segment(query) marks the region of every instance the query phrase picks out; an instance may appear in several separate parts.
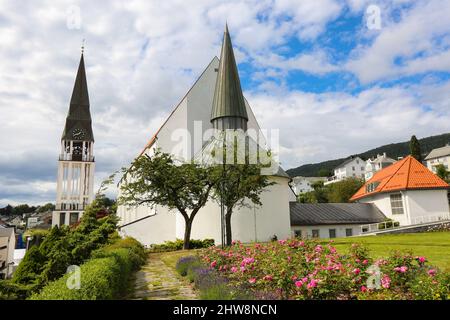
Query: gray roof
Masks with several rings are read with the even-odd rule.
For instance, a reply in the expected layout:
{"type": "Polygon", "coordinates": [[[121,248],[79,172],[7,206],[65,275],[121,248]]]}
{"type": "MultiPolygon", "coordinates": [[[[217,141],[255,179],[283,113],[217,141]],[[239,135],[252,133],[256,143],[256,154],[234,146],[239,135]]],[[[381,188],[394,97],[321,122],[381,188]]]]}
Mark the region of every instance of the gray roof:
{"type": "Polygon", "coordinates": [[[238,72],[231,41],[227,26],[226,26],[222,45],[219,68],[216,82],[211,117],[211,121],[218,118],[227,117],[238,117],[248,120],[248,118],[238,72]]]}
{"type": "Polygon", "coordinates": [[[83,53],[81,57],[77,74],[73,90],[68,113],[62,137],[63,140],[76,140],[81,139],[73,136],[73,132],[75,129],[82,130],[84,134],[81,140],[86,141],[94,141],[92,129],[89,98],[88,92],[83,53]]]}
{"type": "Polygon", "coordinates": [[[440,148],[433,149],[430,153],[429,153],[425,159],[426,160],[442,157],[450,155],[450,146],[448,145],[445,146],[440,148]]]}
{"type": "Polygon", "coordinates": [[[321,225],[344,224],[367,224],[380,222],[385,220],[386,218],[380,210],[374,204],[360,203],[306,203],[290,202],[290,211],[291,225],[297,226],[306,225],[321,225]]]}

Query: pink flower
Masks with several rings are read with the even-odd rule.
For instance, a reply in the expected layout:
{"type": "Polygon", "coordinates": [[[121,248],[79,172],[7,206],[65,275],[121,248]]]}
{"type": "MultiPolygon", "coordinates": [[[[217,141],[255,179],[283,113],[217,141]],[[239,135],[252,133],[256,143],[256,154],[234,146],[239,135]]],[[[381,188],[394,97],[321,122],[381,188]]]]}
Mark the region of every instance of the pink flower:
{"type": "Polygon", "coordinates": [[[310,283],[308,283],[307,288],[310,289],[317,287],[318,281],[314,279],[311,279],[310,283]]]}
{"type": "Polygon", "coordinates": [[[296,287],[300,287],[304,284],[303,283],[300,279],[299,281],[296,281],[295,284],[296,287]]]}
{"type": "Polygon", "coordinates": [[[366,292],[367,291],[367,287],[365,286],[361,286],[360,291],[362,292],[366,292]]]}
{"type": "Polygon", "coordinates": [[[244,266],[241,266],[240,269],[243,273],[245,270],[246,270],[244,266]]]}
{"type": "Polygon", "coordinates": [[[210,264],[211,268],[215,268],[217,264],[216,260],[215,260],[210,264]]]}
{"type": "Polygon", "coordinates": [[[294,281],[298,279],[299,278],[295,275],[290,278],[294,281]]]}
{"type": "Polygon", "coordinates": [[[366,259],[364,260],[363,260],[362,264],[365,265],[369,264],[368,263],[368,260],[366,259]]]}
{"type": "Polygon", "coordinates": [[[360,274],[361,270],[359,268],[355,268],[353,271],[354,274],[356,275],[360,274]]]}
{"type": "Polygon", "coordinates": [[[270,275],[267,275],[263,277],[263,280],[270,281],[274,280],[272,279],[274,278],[270,275]]]}
{"type": "Polygon", "coordinates": [[[420,256],[416,258],[419,262],[419,263],[423,264],[426,260],[426,258],[422,256],[420,256]]]}
{"type": "Polygon", "coordinates": [[[323,249],[321,245],[317,245],[315,248],[315,251],[319,253],[322,252],[322,248],[323,249]]]}
{"type": "Polygon", "coordinates": [[[398,267],[394,268],[394,271],[402,273],[405,273],[408,269],[408,267],[406,266],[400,266],[402,267],[398,267]]]}
{"type": "Polygon", "coordinates": [[[283,245],[286,244],[286,240],[279,240],[279,242],[278,240],[279,244],[283,245]]]}
{"type": "Polygon", "coordinates": [[[384,275],[381,280],[381,284],[383,288],[388,289],[390,286],[391,280],[389,276],[388,275],[384,275]]]}
{"type": "Polygon", "coordinates": [[[428,275],[432,276],[436,275],[436,270],[435,269],[431,269],[428,271],[428,275]]]}
{"type": "Polygon", "coordinates": [[[234,266],[232,267],[231,268],[231,272],[233,272],[234,273],[238,271],[238,268],[234,266]]]}
{"type": "Polygon", "coordinates": [[[256,278],[251,278],[248,280],[250,284],[254,284],[256,282],[256,278]]]}

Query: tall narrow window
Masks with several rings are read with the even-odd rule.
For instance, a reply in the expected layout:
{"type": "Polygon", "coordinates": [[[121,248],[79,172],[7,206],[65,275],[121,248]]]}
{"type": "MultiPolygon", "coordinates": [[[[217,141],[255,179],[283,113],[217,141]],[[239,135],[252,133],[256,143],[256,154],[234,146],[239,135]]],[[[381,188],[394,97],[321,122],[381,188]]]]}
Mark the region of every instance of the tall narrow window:
{"type": "Polygon", "coordinates": [[[391,206],[392,214],[403,214],[404,212],[402,197],[401,193],[394,193],[396,194],[391,194],[390,197],[391,206]]]}
{"type": "Polygon", "coordinates": [[[348,237],[353,235],[353,231],[352,233],[353,229],[351,228],[346,228],[346,236],[348,237]]]}
{"type": "Polygon", "coordinates": [[[63,226],[65,223],[65,218],[66,214],[65,212],[61,212],[60,215],[59,226],[63,226]]]}
{"type": "Polygon", "coordinates": [[[320,234],[319,229],[313,229],[312,232],[312,238],[319,238],[320,236],[320,234]]]}

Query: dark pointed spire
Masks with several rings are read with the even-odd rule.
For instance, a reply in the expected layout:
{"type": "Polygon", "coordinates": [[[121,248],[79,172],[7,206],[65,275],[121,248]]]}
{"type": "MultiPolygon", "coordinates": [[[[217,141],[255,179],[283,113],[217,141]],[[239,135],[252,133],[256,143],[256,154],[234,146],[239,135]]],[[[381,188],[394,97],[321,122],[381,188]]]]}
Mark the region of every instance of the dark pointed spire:
{"type": "Polygon", "coordinates": [[[65,127],[63,132],[62,139],[67,140],[79,140],[81,135],[83,141],[94,141],[91,123],[90,106],[84,60],[84,45],[83,43],[81,56],[77,74],[71,98],[70,103],[69,112],[66,119],[65,127]],[[73,136],[73,132],[76,128],[79,133],[80,129],[85,134],[80,134],[78,133],[76,137],[73,136]]]}
{"type": "Polygon", "coordinates": [[[211,120],[216,128],[225,129],[246,129],[246,123],[248,120],[248,116],[246,110],[244,97],[242,91],[237,67],[227,24],[226,23],[221,52],[220,62],[215,89],[212,109],[211,120]],[[228,122],[228,124],[218,125],[218,119],[222,118],[229,118],[224,122],[228,122]]]}

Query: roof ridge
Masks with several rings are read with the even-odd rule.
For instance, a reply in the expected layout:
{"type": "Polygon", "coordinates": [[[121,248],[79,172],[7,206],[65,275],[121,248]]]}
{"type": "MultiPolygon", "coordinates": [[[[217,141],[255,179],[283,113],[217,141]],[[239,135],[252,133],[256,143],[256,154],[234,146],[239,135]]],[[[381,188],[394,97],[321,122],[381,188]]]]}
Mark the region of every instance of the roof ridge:
{"type": "Polygon", "coordinates": [[[166,119],[156,132],[145,146],[138,156],[138,157],[142,155],[148,148],[152,146],[154,141],[157,137],[158,134],[171,117],[175,112],[194,87],[205,73],[206,71],[210,66],[213,62],[216,59],[220,61],[220,59],[215,55],[211,60],[207,66],[197,78],[186,93],[185,94],[179,101],[166,119]]]}

